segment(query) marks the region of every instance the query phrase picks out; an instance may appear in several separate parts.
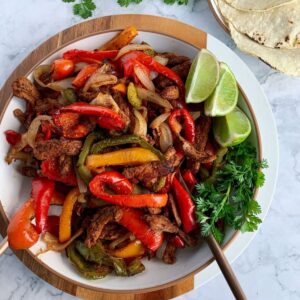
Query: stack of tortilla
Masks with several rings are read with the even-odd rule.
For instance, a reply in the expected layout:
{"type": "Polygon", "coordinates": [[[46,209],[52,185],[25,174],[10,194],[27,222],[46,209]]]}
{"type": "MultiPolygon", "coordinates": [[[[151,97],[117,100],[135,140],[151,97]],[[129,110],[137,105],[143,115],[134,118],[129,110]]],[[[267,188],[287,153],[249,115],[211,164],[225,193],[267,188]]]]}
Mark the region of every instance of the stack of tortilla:
{"type": "Polygon", "coordinates": [[[289,75],[300,76],[300,0],[215,0],[224,19],[227,23],[232,37],[239,48],[243,51],[260,58],[274,68],[289,75]]]}

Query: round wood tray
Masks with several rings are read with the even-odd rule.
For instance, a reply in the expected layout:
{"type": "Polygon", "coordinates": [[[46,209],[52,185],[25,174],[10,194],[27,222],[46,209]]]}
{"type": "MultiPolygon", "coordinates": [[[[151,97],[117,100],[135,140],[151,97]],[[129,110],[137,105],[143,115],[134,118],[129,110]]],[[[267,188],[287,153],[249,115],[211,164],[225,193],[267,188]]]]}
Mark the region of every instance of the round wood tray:
{"type": "MultiPolygon", "coordinates": [[[[205,33],[196,28],[180,22],[166,18],[144,15],[136,15],[130,14],[124,15],[108,16],[84,22],[73,26],[55,35],[46,41],[33,51],[14,71],[6,81],[0,93],[0,113],[0,121],[12,96],[11,91],[11,85],[13,81],[19,77],[27,74],[46,57],[61,48],[79,39],[92,35],[110,31],[121,30],[125,27],[132,25],[136,26],[138,30],[155,32],[171,36],[199,48],[205,48],[207,37],[205,33]]],[[[66,292],[85,299],[100,299],[104,300],[108,299],[113,300],[121,297],[125,300],[160,299],[160,300],[173,298],[194,289],[194,275],[191,275],[170,285],[161,286],[159,290],[149,290],[149,292],[136,294],[115,294],[97,291],[76,285],[75,283],[54,273],[43,265],[39,263],[26,251],[18,251],[14,253],[33,272],[54,286],[66,292]]],[[[0,202],[0,233],[5,236],[8,223],[6,216],[0,202]]]]}

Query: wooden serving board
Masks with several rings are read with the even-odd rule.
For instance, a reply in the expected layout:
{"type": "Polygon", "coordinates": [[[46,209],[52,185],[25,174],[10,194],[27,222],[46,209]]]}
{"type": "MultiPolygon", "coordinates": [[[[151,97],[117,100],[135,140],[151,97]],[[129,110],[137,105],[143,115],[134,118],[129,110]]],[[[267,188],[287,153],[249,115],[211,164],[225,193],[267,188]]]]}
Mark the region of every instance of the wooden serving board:
{"type": "MultiPolygon", "coordinates": [[[[121,30],[128,26],[132,25],[136,26],[139,30],[164,34],[181,40],[198,48],[205,48],[207,38],[206,33],[196,28],[174,20],[160,17],[145,15],[117,15],[104,17],[84,22],[71,27],[55,35],[46,41],[33,51],[14,71],[7,80],[0,92],[0,121],[2,120],[4,113],[9,102],[12,97],[11,90],[11,85],[13,81],[19,77],[28,74],[43,60],[57,50],[75,41],[88,36],[110,31],[121,30]]],[[[186,293],[194,288],[194,274],[188,276],[178,281],[167,284],[159,287],[159,290],[151,289],[139,292],[138,290],[130,294],[122,292],[118,293],[111,293],[97,289],[80,286],[73,281],[54,272],[42,263],[37,261],[34,256],[27,251],[16,251],[15,253],[20,260],[32,271],[45,280],[57,288],[81,298],[87,299],[112,300],[122,299],[127,300],[160,300],[173,298],[182,294],[186,293]]],[[[6,230],[8,223],[7,217],[0,202],[0,232],[2,236],[6,236],[6,230]]]]}

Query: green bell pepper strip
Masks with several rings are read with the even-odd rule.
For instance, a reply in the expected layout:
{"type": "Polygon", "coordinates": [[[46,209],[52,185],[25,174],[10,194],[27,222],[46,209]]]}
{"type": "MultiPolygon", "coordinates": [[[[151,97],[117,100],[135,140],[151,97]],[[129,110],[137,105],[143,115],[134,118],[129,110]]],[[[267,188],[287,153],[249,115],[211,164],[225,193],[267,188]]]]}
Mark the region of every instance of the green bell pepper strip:
{"type": "Polygon", "coordinates": [[[122,145],[129,144],[137,144],[141,146],[143,148],[147,149],[151,151],[158,156],[160,160],[165,160],[165,158],[163,154],[142,138],[138,136],[134,135],[124,135],[122,136],[113,138],[105,139],[93,145],[91,152],[92,154],[96,154],[100,153],[105,149],[109,147],[122,145]]]}
{"type": "Polygon", "coordinates": [[[95,141],[100,139],[103,138],[103,134],[100,132],[94,132],[90,134],[89,134],[85,140],[83,147],[78,159],[77,164],[77,168],[80,178],[87,184],[89,183],[92,178],[92,175],[90,171],[85,165],[85,161],[90,152],[90,150],[92,146],[95,141]]]}
{"type": "Polygon", "coordinates": [[[101,268],[89,263],[80,255],[76,249],[75,244],[74,242],[67,247],[66,251],[69,258],[71,262],[75,265],[77,269],[85,278],[90,279],[99,279],[103,278],[108,274],[110,273],[111,269],[108,267],[104,266],[101,268]]]}

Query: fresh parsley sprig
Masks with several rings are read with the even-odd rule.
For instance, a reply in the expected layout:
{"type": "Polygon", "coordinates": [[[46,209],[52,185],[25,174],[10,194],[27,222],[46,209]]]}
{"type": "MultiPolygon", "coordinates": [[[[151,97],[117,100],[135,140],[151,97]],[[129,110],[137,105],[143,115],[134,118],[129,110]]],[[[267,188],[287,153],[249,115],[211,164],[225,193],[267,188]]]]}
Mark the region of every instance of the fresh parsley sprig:
{"type": "MultiPolygon", "coordinates": [[[[91,17],[93,12],[96,8],[96,6],[93,0],[61,0],[64,2],[68,3],[72,3],[76,2],[73,6],[73,11],[74,15],[77,15],[85,19],[91,17]]],[[[117,1],[120,6],[127,7],[131,4],[138,4],[142,2],[144,0],[117,0],[117,1]]],[[[175,4],[182,5],[186,5],[188,4],[188,0],[163,0],[165,4],[171,5],[175,4]]]]}
{"type": "Polygon", "coordinates": [[[265,160],[258,162],[256,149],[247,142],[245,142],[237,146],[230,148],[224,159],[224,163],[217,172],[213,182],[207,182],[196,184],[196,195],[193,197],[196,204],[196,213],[198,221],[201,225],[201,230],[203,237],[212,233],[219,242],[223,240],[223,234],[216,224],[222,220],[227,225],[235,229],[243,232],[256,230],[261,221],[258,216],[261,212],[260,205],[253,199],[253,195],[255,188],[262,186],[265,180],[264,175],[260,169],[266,168],[267,164],[265,160]]]}

